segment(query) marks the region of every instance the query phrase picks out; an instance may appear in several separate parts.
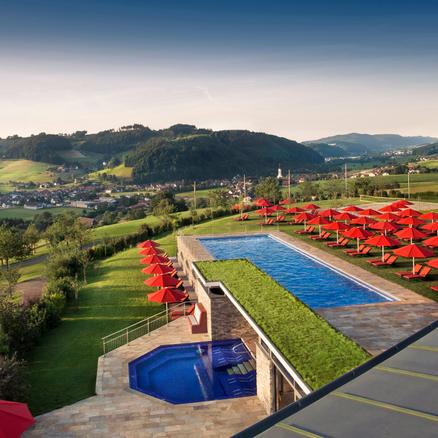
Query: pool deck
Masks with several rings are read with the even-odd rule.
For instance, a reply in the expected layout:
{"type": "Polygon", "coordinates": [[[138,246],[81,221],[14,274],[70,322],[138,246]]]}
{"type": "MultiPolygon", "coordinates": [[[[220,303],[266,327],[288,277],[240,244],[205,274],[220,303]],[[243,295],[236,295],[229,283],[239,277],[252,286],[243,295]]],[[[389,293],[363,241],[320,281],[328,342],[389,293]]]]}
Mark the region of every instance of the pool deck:
{"type": "Polygon", "coordinates": [[[388,293],[399,301],[321,309],[316,311],[340,331],[358,343],[369,352],[374,355],[380,353],[390,347],[434,321],[438,318],[438,303],[420,295],[400,285],[387,280],[325,251],[315,247],[280,231],[271,230],[261,232],[215,235],[187,236],[179,237],[184,240],[184,245],[191,253],[194,260],[212,260],[213,258],[197,238],[214,237],[234,237],[247,235],[268,234],[296,247],[353,277],[358,279],[384,292],[388,293]]]}
{"type": "Polygon", "coordinates": [[[37,417],[37,424],[22,437],[30,437],[58,438],[83,437],[140,438],[147,437],[228,437],[266,416],[265,410],[257,397],[248,397],[188,404],[174,405],[130,389],[128,381],[128,362],[162,345],[195,342],[210,341],[207,334],[191,335],[186,318],[180,318],[165,327],[160,328],[148,335],[142,337],[99,358],[96,385],[96,395],[73,404],[37,417]]]}

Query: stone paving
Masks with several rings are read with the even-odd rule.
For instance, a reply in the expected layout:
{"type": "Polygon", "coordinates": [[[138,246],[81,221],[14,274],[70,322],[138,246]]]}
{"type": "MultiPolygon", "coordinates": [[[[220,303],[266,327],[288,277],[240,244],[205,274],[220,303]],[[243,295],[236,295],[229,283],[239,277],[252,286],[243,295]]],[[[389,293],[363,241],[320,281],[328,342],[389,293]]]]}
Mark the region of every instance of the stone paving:
{"type": "Polygon", "coordinates": [[[175,405],[156,399],[129,389],[128,380],[128,363],[135,358],[161,345],[203,341],[209,340],[208,335],[191,335],[186,318],[180,318],[170,324],[111,352],[99,358],[96,386],[96,395],[76,403],[37,417],[37,423],[24,437],[64,438],[83,437],[137,438],[150,437],[228,437],[267,416],[257,396],[189,404],[175,405]]]}

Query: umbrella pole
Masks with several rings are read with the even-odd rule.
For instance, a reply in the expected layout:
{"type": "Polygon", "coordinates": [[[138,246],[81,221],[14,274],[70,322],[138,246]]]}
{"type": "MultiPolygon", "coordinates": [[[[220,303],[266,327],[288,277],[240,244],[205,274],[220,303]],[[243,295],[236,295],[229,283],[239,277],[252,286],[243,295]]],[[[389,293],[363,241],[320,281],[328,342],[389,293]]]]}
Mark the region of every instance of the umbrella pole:
{"type": "Polygon", "coordinates": [[[413,257],[412,260],[412,274],[415,275],[415,257],[413,257]]]}
{"type": "Polygon", "coordinates": [[[169,321],[169,317],[168,308],[168,304],[166,301],[166,322],[168,325],[169,321]]]}
{"type": "Polygon", "coordinates": [[[382,244],[382,262],[384,262],[384,247],[382,244]]]}
{"type": "Polygon", "coordinates": [[[304,220],[304,230],[306,230],[306,220],[304,220]]]}
{"type": "Polygon", "coordinates": [[[338,230],[336,231],[337,237],[336,241],[338,245],[339,241],[339,231],[338,230]]]}
{"type": "Polygon", "coordinates": [[[359,242],[359,238],[357,238],[357,252],[361,251],[359,250],[360,246],[359,242]]]}
{"type": "Polygon", "coordinates": [[[321,225],[319,225],[319,237],[321,237],[321,225]]]}

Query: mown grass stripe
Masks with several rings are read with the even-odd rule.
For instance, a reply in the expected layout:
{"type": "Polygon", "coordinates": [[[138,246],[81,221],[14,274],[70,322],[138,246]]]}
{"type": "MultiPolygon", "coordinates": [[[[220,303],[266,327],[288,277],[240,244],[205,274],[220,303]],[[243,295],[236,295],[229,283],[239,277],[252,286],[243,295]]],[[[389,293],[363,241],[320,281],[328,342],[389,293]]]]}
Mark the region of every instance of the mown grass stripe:
{"type": "Polygon", "coordinates": [[[407,348],[421,350],[434,352],[438,352],[438,347],[422,345],[412,345],[407,347],[407,348]]]}
{"type": "Polygon", "coordinates": [[[302,436],[310,438],[322,438],[322,436],[305,430],[295,426],[284,423],[279,423],[274,426],[275,427],[290,431],[302,436]]]}
{"type": "Polygon", "coordinates": [[[381,371],[386,372],[402,375],[405,375],[418,378],[426,379],[438,382],[438,376],[433,375],[425,373],[418,372],[400,369],[396,368],[380,366],[376,366],[374,369],[381,371]]]}
{"type": "Polygon", "coordinates": [[[363,397],[355,395],[339,392],[333,392],[328,395],[350,400],[380,408],[385,409],[399,413],[409,415],[435,422],[438,422],[438,416],[431,414],[407,408],[404,408],[393,404],[370,399],[363,397]]]}

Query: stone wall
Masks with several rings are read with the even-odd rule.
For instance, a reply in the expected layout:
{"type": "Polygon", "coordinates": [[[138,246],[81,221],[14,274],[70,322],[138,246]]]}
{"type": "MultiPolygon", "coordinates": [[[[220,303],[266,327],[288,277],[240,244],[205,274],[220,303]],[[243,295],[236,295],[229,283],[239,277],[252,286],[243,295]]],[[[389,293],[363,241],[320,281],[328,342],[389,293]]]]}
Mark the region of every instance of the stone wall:
{"type": "Polygon", "coordinates": [[[275,398],[274,393],[275,389],[274,378],[274,365],[267,355],[257,343],[256,347],[257,385],[257,395],[266,410],[267,414],[269,415],[275,412],[275,398]]]}

